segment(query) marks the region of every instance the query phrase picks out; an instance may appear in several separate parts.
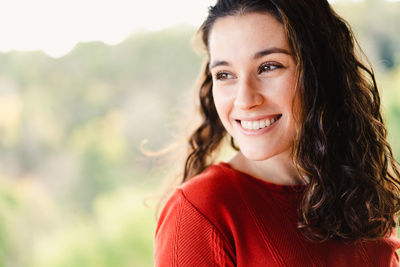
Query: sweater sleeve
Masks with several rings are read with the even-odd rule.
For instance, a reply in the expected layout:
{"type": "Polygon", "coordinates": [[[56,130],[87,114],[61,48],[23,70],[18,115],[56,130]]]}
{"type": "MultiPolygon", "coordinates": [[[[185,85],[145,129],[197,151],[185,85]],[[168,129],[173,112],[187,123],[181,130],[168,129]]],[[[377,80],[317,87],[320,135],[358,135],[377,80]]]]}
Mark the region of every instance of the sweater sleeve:
{"type": "Polygon", "coordinates": [[[156,267],[163,266],[183,267],[188,266],[215,266],[222,267],[235,266],[234,259],[232,255],[230,247],[216,227],[188,201],[181,189],[177,189],[168,201],[163,210],[157,224],[155,236],[154,249],[154,262],[156,267]]]}

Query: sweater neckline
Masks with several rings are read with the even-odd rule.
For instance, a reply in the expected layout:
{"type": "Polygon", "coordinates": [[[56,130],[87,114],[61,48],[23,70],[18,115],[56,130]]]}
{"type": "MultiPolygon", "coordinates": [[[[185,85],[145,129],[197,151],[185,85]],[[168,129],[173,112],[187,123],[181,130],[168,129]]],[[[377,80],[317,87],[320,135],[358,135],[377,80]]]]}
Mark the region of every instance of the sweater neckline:
{"type": "Polygon", "coordinates": [[[303,193],[307,185],[303,184],[291,185],[286,185],[273,183],[253,176],[244,172],[238,170],[232,167],[229,163],[225,162],[219,162],[217,165],[228,171],[235,173],[237,177],[241,178],[245,178],[246,182],[247,180],[249,181],[257,184],[270,190],[282,192],[295,193],[303,193]]]}

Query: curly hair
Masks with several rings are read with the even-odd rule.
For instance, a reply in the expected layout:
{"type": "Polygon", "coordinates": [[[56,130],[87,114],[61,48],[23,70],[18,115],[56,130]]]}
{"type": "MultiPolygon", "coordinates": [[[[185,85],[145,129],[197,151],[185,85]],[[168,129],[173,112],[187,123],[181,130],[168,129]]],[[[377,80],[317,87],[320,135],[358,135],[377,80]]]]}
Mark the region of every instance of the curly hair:
{"type": "MultiPolygon", "coordinates": [[[[299,208],[299,222],[298,226],[309,239],[323,241],[330,239],[375,239],[380,238],[391,232],[396,225],[396,217],[400,209],[400,174],[390,146],[386,139],[387,133],[380,110],[380,98],[372,68],[365,65],[357,54],[358,46],[347,23],[334,12],[326,0],[218,0],[215,6],[210,7],[208,16],[198,31],[206,50],[208,49],[208,36],[216,20],[222,17],[240,15],[253,12],[270,14],[282,23],[297,66],[297,92],[300,98],[301,108],[301,121],[293,149],[293,159],[300,175],[309,179],[299,208]]],[[[217,149],[227,134],[218,116],[212,95],[212,80],[207,57],[203,66],[199,91],[201,124],[191,135],[188,141],[189,149],[185,164],[182,183],[201,172],[212,163],[210,157],[211,153],[217,149]]],[[[233,139],[230,144],[236,149],[233,139]]]]}

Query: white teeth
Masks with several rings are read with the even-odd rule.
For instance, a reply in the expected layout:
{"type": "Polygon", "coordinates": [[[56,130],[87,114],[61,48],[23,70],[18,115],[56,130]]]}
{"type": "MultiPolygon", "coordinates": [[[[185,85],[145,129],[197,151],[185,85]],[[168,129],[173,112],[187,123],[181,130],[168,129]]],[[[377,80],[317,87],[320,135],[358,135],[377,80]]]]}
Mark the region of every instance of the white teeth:
{"type": "Polygon", "coordinates": [[[241,120],[241,126],[245,129],[252,130],[256,130],[261,129],[267,127],[271,125],[279,119],[277,118],[272,118],[271,120],[267,119],[266,120],[252,121],[245,121],[241,120]]]}
{"type": "Polygon", "coordinates": [[[246,129],[253,129],[252,124],[252,122],[250,121],[243,121],[242,119],[241,123],[242,127],[246,129]]]}
{"type": "Polygon", "coordinates": [[[260,127],[259,128],[260,124],[259,121],[253,121],[252,124],[252,129],[255,130],[259,129],[260,127]]]}

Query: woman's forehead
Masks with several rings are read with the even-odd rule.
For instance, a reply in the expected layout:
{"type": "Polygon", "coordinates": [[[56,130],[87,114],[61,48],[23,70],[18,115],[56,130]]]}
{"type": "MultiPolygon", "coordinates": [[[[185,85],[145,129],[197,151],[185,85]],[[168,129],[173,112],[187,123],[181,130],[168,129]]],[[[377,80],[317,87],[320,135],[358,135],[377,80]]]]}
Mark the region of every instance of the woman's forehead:
{"type": "Polygon", "coordinates": [[[283,24],[276,20],[271,14],[250,13],[243,15],[228,16],[217,19],[210,32],[208,49],[209,48],[210,57],[252,56],[261,51],[276,48],[291,51],[287,41],[284,29],[283,24]]]}

